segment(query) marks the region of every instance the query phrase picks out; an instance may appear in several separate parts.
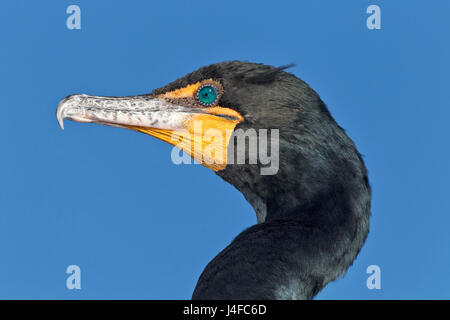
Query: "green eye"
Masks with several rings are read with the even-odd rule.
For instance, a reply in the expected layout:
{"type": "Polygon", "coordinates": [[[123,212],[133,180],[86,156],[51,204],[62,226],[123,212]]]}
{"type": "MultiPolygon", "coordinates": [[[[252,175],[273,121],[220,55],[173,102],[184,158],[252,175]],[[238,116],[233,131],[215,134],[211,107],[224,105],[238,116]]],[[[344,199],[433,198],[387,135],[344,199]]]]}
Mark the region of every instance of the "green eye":
{"type": "Polygon", "coordinates": [[[197,97],[200,103],[204,105],[209,106],[214,104],[217,102],[218,94],[218,89],[211,85],[206,85],[202,87],[201,87],[197,94],[197,97]]]}

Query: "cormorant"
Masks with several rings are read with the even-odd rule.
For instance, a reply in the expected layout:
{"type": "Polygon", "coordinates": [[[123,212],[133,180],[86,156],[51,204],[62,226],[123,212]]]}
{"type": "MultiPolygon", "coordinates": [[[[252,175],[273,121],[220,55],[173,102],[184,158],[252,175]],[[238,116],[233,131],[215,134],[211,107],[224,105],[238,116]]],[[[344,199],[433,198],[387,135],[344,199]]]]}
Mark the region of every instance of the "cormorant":
{"type": "Polygon", "coordinates": [[[82,122],[91,122],[131,129],[149,134],[177,146],[240,190],[256,211],[258,223],[243,231],[207,265],[200,277],[193,293],[192,299],[311,299],[328,283],[343,275],[355,259],[368,235],[371,197],[367,171],[362,158],[353,142],[336,122],[317,93],[304,82],[281,67],[238,61],[229,61],[203,67],[149,94],[123,97],[107,97],[71,94],[60,102],[57,111],[57,118],[62,128],[64,118],[82,122]],[[277,144],[279,155],[279,167],[276,174],[261,174],[262,161],[250,162],[251,151],[245,153],[245,164],[231,164],[239,147],[233,135],[238,129],[247,130],[253,129],[261,135],[261,129],[279,129],[279,140],[271,143],[277,144]],[[195,129],[199,122],[201,131],[195,129]]]}

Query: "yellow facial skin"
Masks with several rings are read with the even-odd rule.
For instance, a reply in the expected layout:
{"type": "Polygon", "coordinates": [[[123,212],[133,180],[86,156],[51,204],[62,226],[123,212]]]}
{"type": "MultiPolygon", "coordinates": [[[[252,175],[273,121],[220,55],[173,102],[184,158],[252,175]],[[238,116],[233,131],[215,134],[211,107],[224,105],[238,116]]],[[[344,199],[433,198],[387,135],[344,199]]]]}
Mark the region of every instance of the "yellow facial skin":
{"type": "Polygon", "coordinates": [[[160,98],[178,99],[181,98],[192,98],[202,84],[204,82],[198,82],[194,84],[191,84],[183,88],[180,88],[157,96],[160,98]]]}
{"type": "MultiPolygon", "coordinates": [[[[227,164],[227,149],[230,138],[237,124],[244,120],[242,115],[236,111],[228,108],[224,108],[218,105],[208,107],[204,106],[203,109],[206,113],[193,113],[184,119],[182,127],[176,130],[156,129],[157,128],[130,127],[128,128],[148,134],[175,146],[190,155],[192,158],[206,167],[216,172],[225,168],[227,164]]],[[[220,98],[222,88],[220,84],[212,79],[203,81],[156,96],[161,99],[169,99],[174,102],[178,99],[194,99],[200,87],[206,84],[212,84],[220,90],[218,102],[220,98]]]]}

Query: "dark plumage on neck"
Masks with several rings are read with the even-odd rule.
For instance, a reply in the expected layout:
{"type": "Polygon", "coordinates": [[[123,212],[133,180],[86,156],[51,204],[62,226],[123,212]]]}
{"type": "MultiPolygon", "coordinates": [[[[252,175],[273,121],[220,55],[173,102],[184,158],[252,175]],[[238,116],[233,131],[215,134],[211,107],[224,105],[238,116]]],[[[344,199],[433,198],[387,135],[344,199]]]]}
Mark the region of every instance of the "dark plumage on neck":
{"type": "Polygon", "coordinates": [[[216,174],[236,187],[254,207],[259,223],[244,231],[208,265],[202,274],[193,295],[193,299],[310,299],[328,283],[344,273],[356,257],[368,234],[370,210],[370,188],[364,163],[354,144],[341,127],[337,124],[316,92],[303,81],[284,71],[285,67],[277,68],[258,64],[233,61],[204,67],[155,92],[157,94],[206,79],[214,79],[222,83],[224,92],[220,102],[222,106],[236,110],[246,118],[236,129],[279,129],[279,171],[274,175],[261,175],[261,164],[250,165],[247,152],[245,165],[231,164],[216,174]]]}

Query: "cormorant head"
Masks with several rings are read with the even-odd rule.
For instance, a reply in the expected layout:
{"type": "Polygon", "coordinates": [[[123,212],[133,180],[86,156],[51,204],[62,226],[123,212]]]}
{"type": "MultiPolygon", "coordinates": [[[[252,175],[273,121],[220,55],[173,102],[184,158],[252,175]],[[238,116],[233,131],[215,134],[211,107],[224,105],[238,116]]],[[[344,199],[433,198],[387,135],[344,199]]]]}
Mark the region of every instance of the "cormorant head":
{"type": "MultiPolygon", "coordinates": [[[[203,67],[147,95],[120,97],[106,97],[82,95],[71,95],[62,100],[58,106],[57,117],[62,128],[64,118],[82,122],[92,122],[130,129],[146,133],[176,146],[238,188],[255,208],[260,223],[276,213],[277,217],[289,215],[295,210],[318,209],[317,206],[335,206],[338,194],[363,182],[368,191],[367,175],[361,159],[352,142],[336,123],[319,97],[305,82],[280,68],[259,64],[236,61],[230,61],[203,67]],[[327,204],[320,200],[322,196],[328,196],[327,204]]],[[[347,204],[355,199],[342,197],[347,204]]]]}

